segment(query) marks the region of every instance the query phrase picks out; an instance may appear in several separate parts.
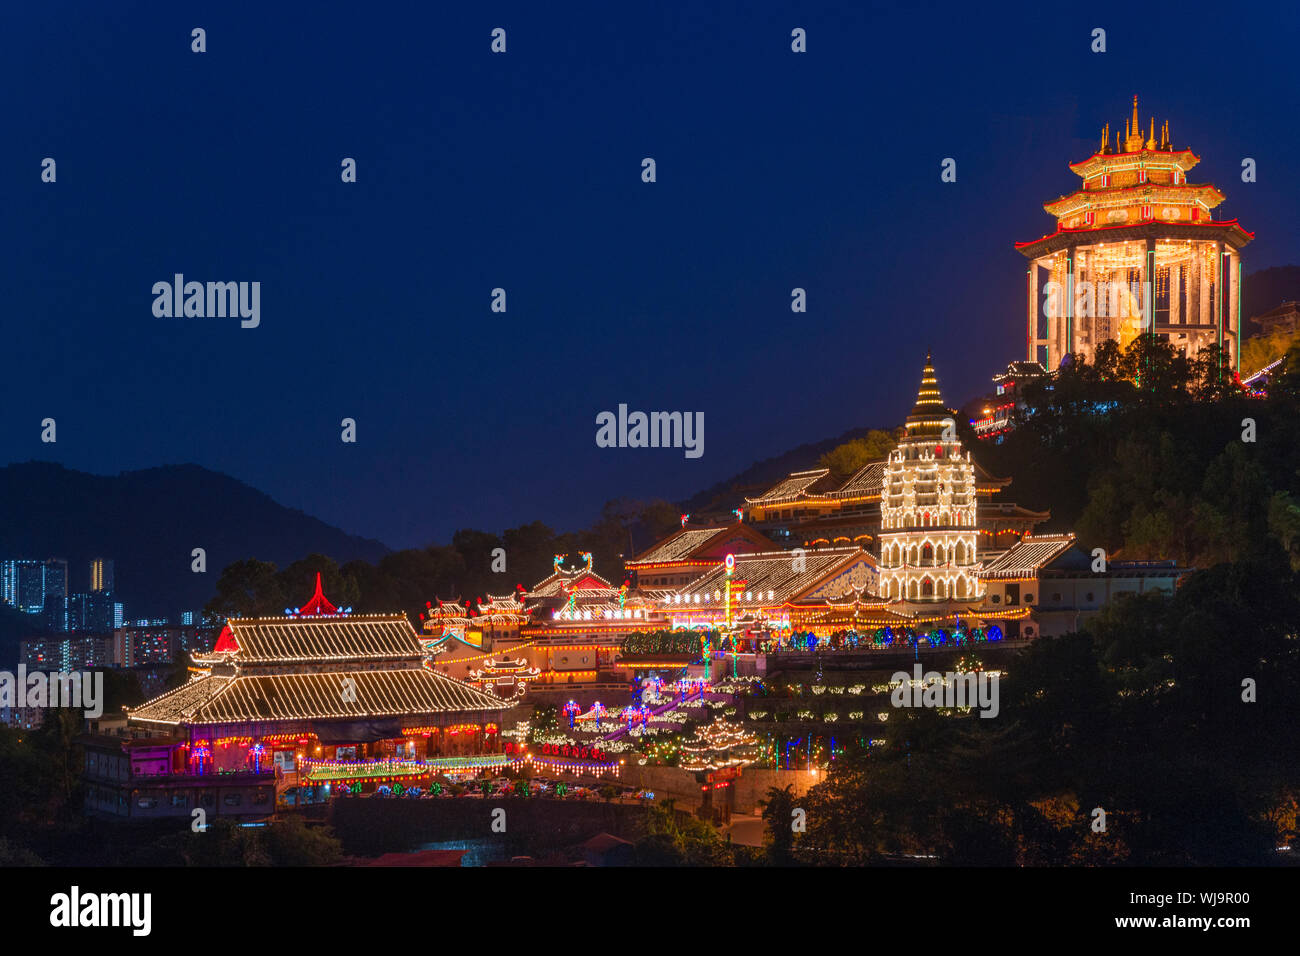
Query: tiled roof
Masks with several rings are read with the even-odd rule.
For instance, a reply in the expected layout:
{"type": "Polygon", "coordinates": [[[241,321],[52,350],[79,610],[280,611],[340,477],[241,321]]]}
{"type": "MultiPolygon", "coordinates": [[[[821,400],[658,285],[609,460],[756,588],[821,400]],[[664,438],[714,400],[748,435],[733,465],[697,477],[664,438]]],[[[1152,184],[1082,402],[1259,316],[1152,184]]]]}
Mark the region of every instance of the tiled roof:
{"type": "Polygon", "coordinates": [[[1025,536],[1021,541],[997,557],[976,574],[982,578],[1022,577],[1035,574],[1046,565],[1073,547],[1075,539],[1071,533],[1061,535],[1025,536]]]}
{"type": "Polygon", "coordinates": [[[168,723],[175,723],[197,712],[213,699],[221,694],[235,678],[231,676],[208,675],[191,681],[135,708],[125,708],[129,717],[168,723]]]}
{"type": "MultiPolygon", "coordinates": [[[[877,495],[881,493],[887,460],[869,462],[838,486],[827,468],[793,473],[759,497],[745,499],[748,504],[770,507],[791,502],[814,499],[829,500],[877,495]]],[[[1010,479],[993,476],[973,460],[977,490],[987,495],[1010,485],[1010,479]]]]}
{"type": "Polygon", "coordinates": [[[407,669],[318,673],[205,676],[126,712],[132,721],[190,725],[331,719],[355,719],[501,710],[510,705],[471,686],[421,667],[407,669]],[[347,677],[355,681],[355,701],[344,701],[342,690],[347,677]]]}
{"type": "Polygon", "coordinates": [[[851,476],[840,488],[826,494],[829,498],[854,497],[862,495],[879,494],[882,487],[886,462],[882,460],[868,463],[851,476]]]}
{"type": "Polygon", "coordinates": [[[574,574],[554,573],[539,583],[525,595],[527,599],[554,597],[566,592],[564,590],[574,582],[589,579],[597,583],[597,587],[585,587],[580,589],[581,595],[597,598],[617,595],[617,591],[608,580],[592,571],[584,571],[574,574]]]}
{"type": "Polygon", "coordinates": [[[230,619],[228,625],[238,645],[234,660],[244,664],[310,662],[323,660],[342,661],[414,660],[422,656],[417,635],[405,616],[399,615],[348,616],[308,619],[293,617],[230,619]]]}
{"type": "MultiPolygon", "coordinates": [[[[756,596],[754,603],[771,606],[785,602],[859,559],[870,557],[861,548],[831,548],[806,551],[803,556],[803,570],[795,570],[796,555],[791,551],[778,551],[736,556],[732,579],[746,581],[745,589],[756,596]]],[[[684,595],[702,594],[703,600],[689,603],[690,608],[704,608],[723,605],[724,601],[712,598],[715,592],[725,593],[727,576],[725,566],[708,572],[675,592],[684,595]]],[[[665,610],[670,612],[680,605],[665,604],[665,610]]]]}
{"type": "Polygon", "coordinates": [[[770,504],[786,500],[793,499],[805,494],[814,483],[830,474],[828,467],[811,470],[792,473],[776,485],[757,498],[746,498],[747,502],[755,504],[770,504]]]}
{"type": "Polygon", "coordinates": [[[729,529],[723,528],[706,528],[702,529],[682,529],[674,533],[632,560],[628,564],[653,563],[684,560],[718,534],[729,529]]]}

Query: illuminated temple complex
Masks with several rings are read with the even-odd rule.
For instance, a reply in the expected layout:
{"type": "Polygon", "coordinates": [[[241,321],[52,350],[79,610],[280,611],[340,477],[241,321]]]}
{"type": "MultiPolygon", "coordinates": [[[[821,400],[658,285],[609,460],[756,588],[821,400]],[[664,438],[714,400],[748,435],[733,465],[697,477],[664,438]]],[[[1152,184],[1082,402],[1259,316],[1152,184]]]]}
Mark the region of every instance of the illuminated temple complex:
{"type": "Polygon", "coordinates": [[[1053,233],[1015,246],[1027,258],[1026,358],[1055,371],[1067,354],[1081,354],[1091,362],[1099,344],[1109,339],[1124,345],[1145,332],[1169,341],[1182,354],[1193,357],[1212,344],[1224,348],[1230,370],[1239,371],[1241,336],[1241,251],[1254,237],[1234,220],[1215,220],[1211,212],[1226,198],[1212,183],[1189,183],[1188,174],[1201,160],[1191,149],[1174,147],[1167,121],[1158,128],[1152,118],[1144,132],[1136,95],[1123,132],[1104,127],[1097,151],[1069,167],[1082,181],[1078,189],[1043,205],[1057,223],[1053,233]]]}
{"type": "MultiPolygon", "coordinates": [[[[882,505],[887,483],[897,484],[903,461],[897,453],[864,465],[846,479],[836,477],[825,467],[792,473],[758,496],[744,499],[745,525],[760,530],[771,540],[787,548],[812,548],[857,545],[881,556],[884,516],[882,505]]],[[[1004,497],[1012,479],[992,476],[972,459],[970,478],[973,502],[978,502],[974,526],[964,533],[975,540],[975,556],[988,558],[1009,548],[1050,518],[1050,514],[1025,508],[1004,497]]],[[[916,410],[930,407],[919,403],[936,399],[926,391],[933,386],[934,370],[927,359],[916,410]]],[[[904,430],[904,443],[916,453],[923,443],[910,441],[916,429],[910,422],[904,430]]],[[[893,507],[899,504],[896,492],[893,507]]]]}

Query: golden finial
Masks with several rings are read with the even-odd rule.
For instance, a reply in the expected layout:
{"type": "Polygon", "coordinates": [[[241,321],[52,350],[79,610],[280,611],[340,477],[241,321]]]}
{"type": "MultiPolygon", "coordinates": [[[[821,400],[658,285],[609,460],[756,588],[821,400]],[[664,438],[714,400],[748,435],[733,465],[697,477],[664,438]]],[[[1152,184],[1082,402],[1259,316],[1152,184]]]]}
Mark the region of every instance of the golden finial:
{"type": "Polygon", "coordinates": [[[1152,117],[1150,123],[1150,130],[1148,139],[1146,145],[1147,149],[1155,149],[1155,136],[1154,117],[1152,117]]]}
{"type": "Polygon", "coordinates": [[[1124,152],[1132,153],[1142,151],[1144,144],[1144,138],[1141,131],[1140,120],[1138,116],[1138,105],[1137,96],[1134,94],[1132,115],[1130,119],[1126,121],[1126,131],[1124,143],[1124,152]]]}

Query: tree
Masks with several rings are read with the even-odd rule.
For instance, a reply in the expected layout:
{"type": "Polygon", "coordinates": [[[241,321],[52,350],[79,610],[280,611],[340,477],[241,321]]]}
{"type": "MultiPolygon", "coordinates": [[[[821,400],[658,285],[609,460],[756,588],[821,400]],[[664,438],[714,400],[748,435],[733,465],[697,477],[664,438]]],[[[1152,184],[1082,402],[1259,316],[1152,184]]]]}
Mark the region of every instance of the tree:
{"type": "Polygon", "coordinates": [[[762,809],[762,816],[771,839],[767,851],[767,858],[771,865],[780,866],[787,866],[794,862],[793,849],[794,840],[793,821],[793,811],[795,807],[795,799],[792,786],[788,785],[783,788],[772,786],[768,788],[766,800],[760,802],[762,809]]]}
{"type": "Polygon", "coordinates": [[[869,463],[886,458],[898,442],[895,433],[872,429],[865,437],[851,440],[834,448],[820,457],[818,465],[829,469],[836,478],[847,478],[869,463]]]}
{"type": "Polygon", "coordinates": [[[342,846],[329,827],[308,826],[300,816],[290,814],[278,819],[265,831],[267,852],[275,866],[322,866],[337,863],[342,857],[342,846]]]}
{"type": "Polygon", "coordinates": [[[286,598],[274,563],[250,559],[237,561],[223,569],[216,585],[216,594],[205,607],[205,613],[219,617],[246,617],[277,614],[282,614],[286,604],[286,598]]]}

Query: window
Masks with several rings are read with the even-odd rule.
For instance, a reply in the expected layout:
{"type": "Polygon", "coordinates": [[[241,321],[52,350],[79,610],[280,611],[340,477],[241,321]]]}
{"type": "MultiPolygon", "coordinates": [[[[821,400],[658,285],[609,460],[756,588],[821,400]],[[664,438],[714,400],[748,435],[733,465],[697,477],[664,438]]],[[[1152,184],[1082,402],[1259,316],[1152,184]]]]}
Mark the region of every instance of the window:
{"type": "Polygon", "coordinates": [[[242,795],[238,793],[229,793],[224,796],[223,801],[224,805],[232,807],[240,806],[242,802],[242,795]]]}
{"type": "Polygon", "coordinates": [[[1026,593],[1024,596],[1025,603],[1034,603],[1034,595],[1031,593],[1026,593]]]}
{"type": "Polygon", "coordinates": [[[1001,599],[1000,595],[995,593],[991,593],[989,597],[991,604],[999,604],[1001,599]]]}
{"type": "Polygon", "coordinates": [[[1093,592],[1086,592],[1085,597],[1088,602],[1092,602],[1094,600],[1094,596],[1093,592]]]}
{"type": "Polygon", "coordinates": [[[188,805],[188,796],[184,793],[173,793],[171,796],[171,807],[184,807],[188,805]]]}
{"type": "Polygon", "coordinates": [[[1052,602],[1059,602],[1062,600],[1062,596],[1059,592],[1052,595],[1052,602]]]}
{"type": "Polygon", "coordinates": [[[157,805],[157,800],[153,797],[140,797],[137,801],[137,807],[144,809],[154,809],[157,805]]]}

